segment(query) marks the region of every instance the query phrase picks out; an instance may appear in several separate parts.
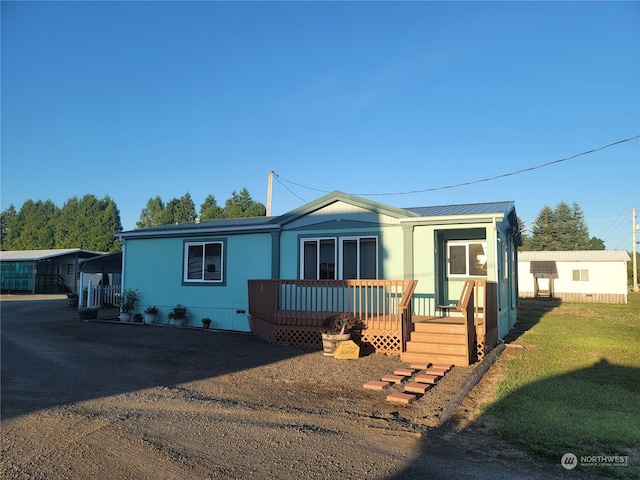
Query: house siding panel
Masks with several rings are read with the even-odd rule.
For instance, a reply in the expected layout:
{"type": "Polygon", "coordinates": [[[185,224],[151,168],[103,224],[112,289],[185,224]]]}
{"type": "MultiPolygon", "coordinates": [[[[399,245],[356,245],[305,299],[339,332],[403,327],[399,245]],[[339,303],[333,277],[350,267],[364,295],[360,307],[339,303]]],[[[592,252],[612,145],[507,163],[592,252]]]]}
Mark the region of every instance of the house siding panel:
{"type": "MultiPolygon", "coordinates": [[[[159,309],[158,322],[163,323],[168,322],[167,315],[173,306],[180,302],[191,310],[188,326],[201,326],[200,319],[206,317],[212,318],[212,328],[240,331],[249,331],[248,310],[247,278],[269,278],[271,271],[271,259],[268,254],[271,250],[271,234],[226,235],[225,269],[226,285],[183,285],[183,260],[184,238],[146,239],[128,239],[125,246],[126,263],[125,270],[126,288],[139,289],[141,294],[138,310],[143,311],[148,305],[156,305],[159,309]]],[[[221,237],[196,237],[198,241],[214,240],[221,237]]]]}

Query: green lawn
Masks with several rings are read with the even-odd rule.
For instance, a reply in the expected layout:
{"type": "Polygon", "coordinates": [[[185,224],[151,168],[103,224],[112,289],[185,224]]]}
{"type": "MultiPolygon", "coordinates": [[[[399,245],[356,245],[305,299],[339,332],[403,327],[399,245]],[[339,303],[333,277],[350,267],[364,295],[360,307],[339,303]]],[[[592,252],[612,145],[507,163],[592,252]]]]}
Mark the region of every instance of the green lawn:
{"type": "MultiPolygon", "coordinates": [[[[505,355],[499,360],[505,368],[506,378],[499,384],[497,401],[485,408],[486,413],[498,420],[498,433],[534,453],[559,462],[563,454],[570,452],[576,454],[579,463],[582,456],[613,455],[629,455],[630,467],[600,467],[600,473],[623,478],[640,478],[640,328],[640,293],[631,293],[628,305],[567,303],[557,303],[537,301],[523,301],[519,309],[519,328],[526,331],[512,343],[524,346],[516,355],[505,355]]],[[[594,467],[578,466],[584,470],[594,467]]]]}

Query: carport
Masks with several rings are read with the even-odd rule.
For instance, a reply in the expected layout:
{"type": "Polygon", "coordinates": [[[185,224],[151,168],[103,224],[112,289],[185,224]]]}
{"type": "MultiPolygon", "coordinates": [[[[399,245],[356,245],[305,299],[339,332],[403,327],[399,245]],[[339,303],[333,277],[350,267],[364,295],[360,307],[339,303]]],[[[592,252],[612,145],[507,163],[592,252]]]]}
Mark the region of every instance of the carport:
{"type": "Polygon", "coordinates": [[[82,261],[80,263],[80,272],[79,291],[83,292],[78,301],[78,308],[99,308],[106,305],[111,306],[119,306],[121,293],[122,259],[122,251],[118,251],[82,261]],[[84,293],[86,288],[86,296],[84,293]]]}

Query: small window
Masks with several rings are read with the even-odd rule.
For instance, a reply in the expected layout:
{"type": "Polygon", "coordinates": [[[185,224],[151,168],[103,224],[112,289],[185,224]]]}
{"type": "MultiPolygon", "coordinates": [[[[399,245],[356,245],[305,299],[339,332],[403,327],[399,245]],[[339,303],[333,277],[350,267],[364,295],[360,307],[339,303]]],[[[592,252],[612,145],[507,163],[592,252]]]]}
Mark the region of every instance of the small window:
{"type": "Polygon", "coordinates": [[[587,269],[583,269],[579,270],[577,269],[572,271],[573,277],[573,281],[577,281],[588,282],[589,280],[588,271],[587,269]]]}
{"type": "Polygon", "coordinates": [[[196,243],[185,243],[185,250],[184,282],[201,282],[222,283],[224,270],[223,262],[223,242],[200,242],[196,243]]]}
{"type": "Polygon", "coordinates": [[[471,241],[467,242],[458,241],[456,242],[449,242],[447,247],[448,257],[448,276],[452,277],[461,276],[487,276],[487,265],[486,242],[471,241]]]}

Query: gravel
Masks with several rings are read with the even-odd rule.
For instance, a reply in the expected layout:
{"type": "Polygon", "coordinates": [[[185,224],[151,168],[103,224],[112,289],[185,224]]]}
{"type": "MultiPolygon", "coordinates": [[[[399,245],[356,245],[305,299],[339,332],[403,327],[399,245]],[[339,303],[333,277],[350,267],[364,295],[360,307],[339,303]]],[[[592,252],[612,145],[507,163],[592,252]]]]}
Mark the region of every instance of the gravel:
{"type": "Polygon", "coordinates": [[[2,460],[0,472],[3,479],[174,479],[253,478],[366,479],[443,478],[478,479],[559,478],[565,473],[560,466],[537,462],[493,435],[477,414],[482,398],[466,401],[448,423],[439,427],[439,415],[472,372],[474,367],[455,367],[431,390],[408,407],[387,402],[386,395],[401,388],[397,386],[382,392],[363,389],[364,384],[404,366],[396,357],[375,354],[352,360],[337,360],[318,351],[269,344],[249,334],[104,321],[81,321],[62,296],[6,296],[2,296],[2,460]]]}

